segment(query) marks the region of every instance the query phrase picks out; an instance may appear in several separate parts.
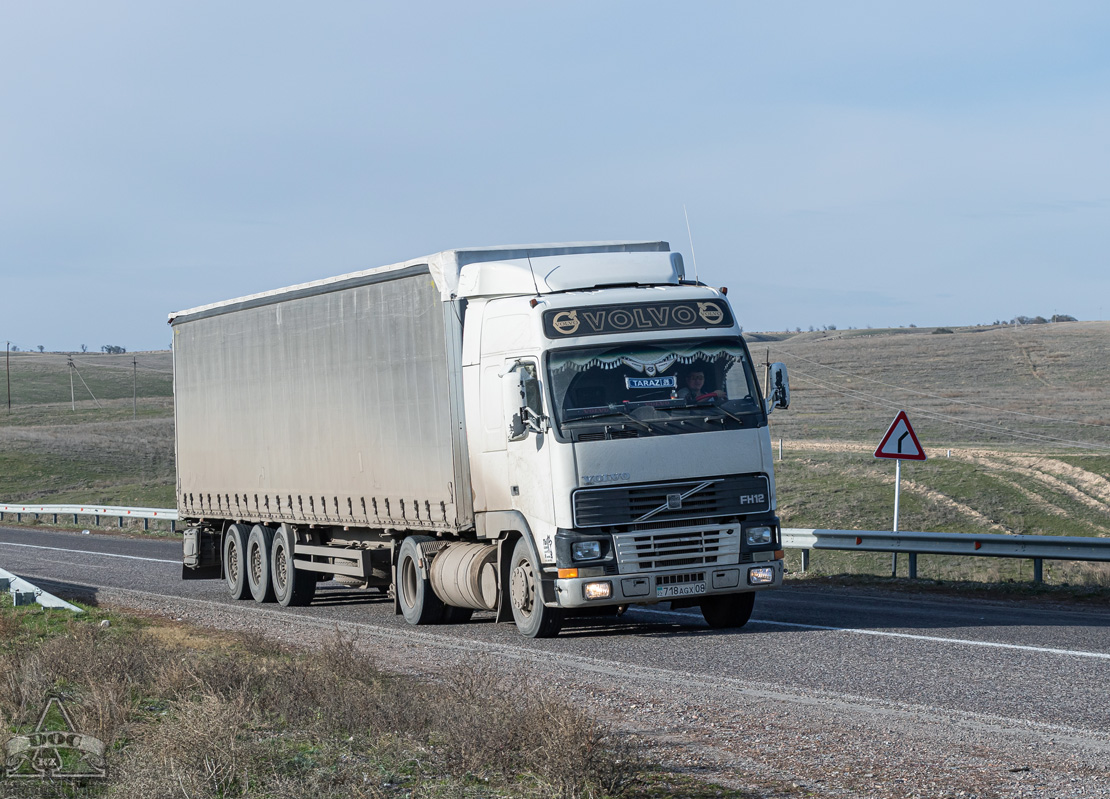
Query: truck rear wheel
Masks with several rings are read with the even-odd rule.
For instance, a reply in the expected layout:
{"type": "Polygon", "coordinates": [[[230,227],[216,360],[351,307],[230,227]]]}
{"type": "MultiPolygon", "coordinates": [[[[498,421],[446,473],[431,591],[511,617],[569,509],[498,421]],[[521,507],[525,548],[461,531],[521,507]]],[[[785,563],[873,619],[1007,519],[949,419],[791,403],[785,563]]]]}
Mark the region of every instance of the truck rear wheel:
{"type": "Polygon", "coordinates": [[[228,529],[224,538],[222,554],[225,583],[232,599],[241,600],[251,597],[246,575],[246,547],[250,529],[246,524],[233,524],[228,529]]]}
{"type": "Polygon", "coordinates": [[[316,573],[296,568],[294,558],[295,534],[289,525],[282,524],[274,534],[271,551],[271,574],[274,594],[278,603],[284,607],[309,605],[314,597],[316,586],[316,573]]]}
{"type": "Polygon", "coordinates": [[[435,624],[444,620],[446,607],[433,590],[427,575],[426,565],[421,568],[424,558],[419,545],[434,540],[430,536],[414,535],[404,539],[398,553],[395,578],[396,594],[402,614],[407,622],[413,625],[435,624]]]}
{"type": "Polygon", "coordinates": [[[513,550],[510,571],[510,603],[515,623],[520,633],[531,638],[544,638],[556,636],[561,628],[563,617],[563,609],[546,607],[543,602],[540,586],[540,570],[534,561],[530,549],[524,539],[519,539],[513,550]]]}
{"type": "Polygon", "coordinates": [[[262,525],[254,525],[247,539],[246,552],[246,576],[251,594],[257,603],[266,603],[275,601],[272,579],[271,562],[271,552],[274,533],[273,529],[262,525]]]}
{"type": "Polygon", "coordinates": [[[749,620],[753,610],[755,595],[752,591],[738,594],[720,595],[707,598],[701,602],[700,606],[704,619],[711,628],[719,629],[743,627],[749,620]]]}

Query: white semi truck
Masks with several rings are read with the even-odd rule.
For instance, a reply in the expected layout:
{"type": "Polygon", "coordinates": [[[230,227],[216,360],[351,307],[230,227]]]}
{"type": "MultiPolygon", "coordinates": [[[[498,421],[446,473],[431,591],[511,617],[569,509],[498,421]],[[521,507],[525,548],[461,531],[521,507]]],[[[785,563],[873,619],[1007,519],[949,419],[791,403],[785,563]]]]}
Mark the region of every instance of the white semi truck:
{"type": "Polygon", "coordinates": [[[790,403],[786,367],[771,364],[765,397],[726,294],[686,278],[682,258],[664,242],[613,242],[462,249],[173,313],[173,330],[178,512],[185,521],[183,577],[223,579],[232,596],[299,606],[311,602],[318,581],[336,579],[392,593],[396,611],[412,624],[461,623],[476,610],[492,611],[530,637],[555,636],[568,615],[637,604],[700,608],[710,627],[741,627],[751,614],[755,592],[781,584],[783,570],[767,417],[790,403]]]}

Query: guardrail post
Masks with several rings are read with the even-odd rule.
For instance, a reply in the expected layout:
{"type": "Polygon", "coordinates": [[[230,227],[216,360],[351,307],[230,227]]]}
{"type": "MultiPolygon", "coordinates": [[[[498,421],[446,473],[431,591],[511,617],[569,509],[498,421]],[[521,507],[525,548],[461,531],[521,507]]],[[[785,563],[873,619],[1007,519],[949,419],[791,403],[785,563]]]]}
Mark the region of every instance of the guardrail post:
{"type": "Polygon", "coordinates": [[[800,550],[801,554],[801,569],[803,573],[808,571],[810,563],[811,550],[807,549],[800,550]]]}
{"type": "Polygon", "coordinates": [[[100,527],[100,516],[98,515],[94,515],[94,526],[100,527]]]}
{"type": "Polygon", "coordinates": [[[17,523],[21,523],[22,519],[22,513],[17,513],[16,515],[16,519],[17,523]]]}
{"type": "Polygon", "coordinates": [[[73,514],[73,524],[76,525],[78,524],[78,514],[74,513],[76,514],[73,514]]]}
{"type": "Polygon", "coordinates": [[[909,573],[908,575],[910,579],[917,579],[917,553],[912,552],[908,554],[908,567],[909,573]]]}
{"type": "Polygon", "coordinates": [[[56,513],[54,514],[53,515],[53,524],[56,526],[58,523],[58,514],[56,513]]]}
{"type": "Polygon", "coordinates": [[[119,515],[118,520],[118,527],[122,529],[123,527],[123,517],[119,515]]]}
{"type": "Polygon", "coordinates": [[[1034,570],[1033,579],[1034,583],[1039,584],[1043,582],[1043,558],[1033,558],[1033,572],[1034,570]]]}
{"type": "Polygon", "coordinates": [[[176,530],[176,523],[173,519],[170,522],[170,532],[175,534],[176,530]]]}
{"type": "Polygon", "coordinates": [[[144,531],[148,531],[149,529],[149,518],[144,518],[143,521],[143,527],[144,531]]]}

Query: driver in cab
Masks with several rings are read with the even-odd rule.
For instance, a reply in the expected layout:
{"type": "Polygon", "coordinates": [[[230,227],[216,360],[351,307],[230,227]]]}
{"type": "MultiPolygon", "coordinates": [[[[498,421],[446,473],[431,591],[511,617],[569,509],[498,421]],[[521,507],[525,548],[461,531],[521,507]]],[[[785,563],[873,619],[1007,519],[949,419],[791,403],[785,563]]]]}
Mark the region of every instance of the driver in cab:
{"type": "Polygon", "coordinates": [[[726,395],[723,390],[705,391],[705,373],[700,368],[687,372],[684,379],[685,385],[677,392],[677,398],[689,401],[704,401],[711,398],[720,399],[725,399],[726,395]]]}

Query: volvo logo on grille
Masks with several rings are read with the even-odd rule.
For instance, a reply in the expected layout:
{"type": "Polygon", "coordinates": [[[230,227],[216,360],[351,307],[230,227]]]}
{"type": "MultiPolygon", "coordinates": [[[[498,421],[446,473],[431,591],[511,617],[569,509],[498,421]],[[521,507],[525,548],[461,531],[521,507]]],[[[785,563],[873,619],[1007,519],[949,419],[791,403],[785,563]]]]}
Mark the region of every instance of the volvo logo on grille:
{"type": "Polygon", "coordinates": [[[666,501],[667,509],[672,510],[677,510],[682,508],[682,495],[678,493],[669,493],[666,497],[666,501]]]}

